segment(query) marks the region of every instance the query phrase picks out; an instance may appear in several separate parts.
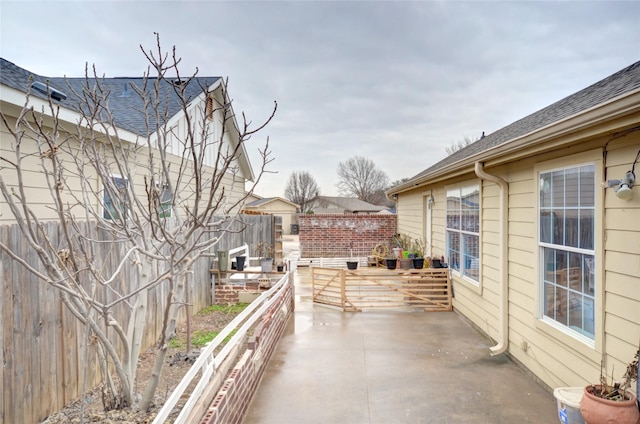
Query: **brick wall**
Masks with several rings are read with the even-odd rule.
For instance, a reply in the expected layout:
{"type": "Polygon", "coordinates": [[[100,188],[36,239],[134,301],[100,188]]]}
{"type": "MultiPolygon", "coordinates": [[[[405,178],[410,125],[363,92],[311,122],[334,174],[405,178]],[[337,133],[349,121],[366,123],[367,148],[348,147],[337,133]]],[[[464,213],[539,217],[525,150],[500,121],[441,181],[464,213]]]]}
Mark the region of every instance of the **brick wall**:
{"type": "Polygon", "coordinates": [[[298,214],[299,224],[299,234],[301,258],[312,258],[349,257],[351,248],[354,256],[369,256],[377,244],[387,244],[392,236],[397,233],[397,216],[393,214],[357,214],[353,215],[335,214],[298,214]]]}
{"type": "Polygon", "coordinates": [[[214,304],[219,305],[229,305],[238,303],[240,299],[240,292],[256,292],[260,290],[259,283],[255,281],[248,281],[244,284],[231,284],[215,285],[215,293],[214,304]]]}
{"type": "Polygon", "coordinates": [[[272,305],[256,328],[253,335],[249,338],[247,349],[233,369],[213,400],[200,424],[241,424],[249,404],[257,388],[269,360],[293,312],[294,301],[292,281],[287,286],[286,293],[280,297],[280,300],[272,305]]]}

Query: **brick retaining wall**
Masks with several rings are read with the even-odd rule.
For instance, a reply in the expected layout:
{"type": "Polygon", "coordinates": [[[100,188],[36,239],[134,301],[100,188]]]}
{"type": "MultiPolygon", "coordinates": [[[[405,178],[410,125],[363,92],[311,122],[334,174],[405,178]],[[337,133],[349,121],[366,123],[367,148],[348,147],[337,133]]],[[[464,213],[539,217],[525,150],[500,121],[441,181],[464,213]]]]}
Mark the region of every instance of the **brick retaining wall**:
{"type": "Polygon", "coordinates": [[[246,284],[224,284],[215,286],[215,293],[214,304],[219,305],[232,305],[238,303],[240,300],[240,292],[257,292],[261,291],[258,281],[247,281],[246,284]]]}
{"type": "Polygon", "coordinates": [[[354,257],[371,255],[373,249],[378,243],[387,245],[392,236],[397,233],[397,216],[393,214],[301,214],[298,215],[300,248],[301,258],[316,258],[349,257],[352,253],[354,257]]]}
{"type": "Polygon", "coordinates": [[[284,296],[277,302],[272,305],[256,328],[253,335],[249,338],[247,349],[230,373],[228,377],[209,407],[206,414],[200,424],[241,424],[250,402],[257,388],[269,360],[293,312],[294,302],[292,282],[289,282],[284,296]]]}

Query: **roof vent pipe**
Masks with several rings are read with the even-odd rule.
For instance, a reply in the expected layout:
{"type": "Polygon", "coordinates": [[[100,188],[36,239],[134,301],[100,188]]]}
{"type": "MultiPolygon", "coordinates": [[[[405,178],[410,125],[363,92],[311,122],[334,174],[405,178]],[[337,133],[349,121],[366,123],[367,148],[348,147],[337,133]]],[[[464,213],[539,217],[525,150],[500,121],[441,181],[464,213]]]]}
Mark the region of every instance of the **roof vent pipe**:
{"type": "Polygon", "coordinates": [[[497,184],[499,188],[499,226],[500,256],[499,285],[500,289],[499,294],[499,331],[498,344],[490,348],[490,354],[493,356],[501,354],[507,351],[508,347],[509,318],[508,279],[508,193],[508,183],[503,179],[487,173],[484,169],[484,162],[475,162],[475,173],[481,180],[485,180],[497,184]]]}

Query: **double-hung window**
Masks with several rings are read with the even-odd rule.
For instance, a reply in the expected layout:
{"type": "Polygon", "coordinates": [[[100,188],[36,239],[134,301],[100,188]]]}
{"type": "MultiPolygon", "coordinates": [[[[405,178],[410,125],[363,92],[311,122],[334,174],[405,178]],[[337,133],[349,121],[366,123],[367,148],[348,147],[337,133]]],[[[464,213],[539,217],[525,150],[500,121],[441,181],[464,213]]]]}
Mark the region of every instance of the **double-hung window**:
{"type": "Polygon", "coordinates": [[[578,166],[539,173],[539,237],[541,296],[540,312],[542,319],[593,340],[594,336],[595,256],[594,246],[595,230],[595,164],[578,166]]]}
{"type": "Polygon", "coordinates": [[[479,239],[480,195],[479,184],[447,189],[446,220],[446,255],[451,269],[476,282],[479,282],[479,239]]]}
{"type": "Polygon", "coordinates": [[[110,180],[105,185],[103,192],[103,219],[118,220],[121,216],[126,218],[126,207],[128,199],[127,195],[128,181],[126,178],[115,175],[111,175],[110,180]]]}
{"type": "Polygon", "coordinates": [[[158,212],[160,218],[168,218],[172,216],[172,194],[168,187],[169,185],[156,183],[156,187],[159,191],[159,203],[158,212]]]}

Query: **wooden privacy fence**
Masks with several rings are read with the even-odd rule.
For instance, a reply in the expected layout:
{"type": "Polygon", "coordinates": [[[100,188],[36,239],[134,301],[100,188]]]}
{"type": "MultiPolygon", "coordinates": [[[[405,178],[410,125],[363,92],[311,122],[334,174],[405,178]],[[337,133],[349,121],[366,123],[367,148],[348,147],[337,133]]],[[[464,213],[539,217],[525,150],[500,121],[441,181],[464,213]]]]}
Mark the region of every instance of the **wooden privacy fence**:
{"type": "MultiPolygon", "coordinates": [[[[0,300],[0,360],[3,365],[0,369],[0,423],[37,423],[81,395],[83,380],[90,389],[100,382],[100,373],[93,345],[87,342],[84,328],[62,303],[59,291],[40,280],[0,249],[0,289],[2,293],[0,300]]],[[[251,248],[261,241],[273,242],[273,219],[272,215],[252,216],[241,215],[231,224],[226,234],[212,232],[204,237],[221,236],[221,241],[211,250],[226,249],[246,242],[251,248]]],[[[188,283],[187,297],[191,314],[212,303],[210,270],[213,257],[203,256],[194,265],[188,283]]],[[[148,308],[144,330],[143,351],[158,342],[162,328],[162,316],[170,290],[167,284],[160,284],[148,292],[148,308]]],[[[0,226],[0,241],[28,264],[43,272],[35,251],[28,244],[16,225],[0,226]]],[[[134,267],[126,265],[109,286],[101,287],[96,296],[101,301],[113,301],[115,292],[128,293],[137,288],[134,267]]],[[[105,274],[115,268],[125,253],[124,249],[114,247],[113,243],[96,243],[94,250],[95,260],[105,265],[105,274]]],[[[90,222],[79,222],[79,230],[85,234],[95,231],[97,240],[109,240],[110,235],[90,222]]],[[[53,246],[58,246],[60,230],[56,222],[45,222],[42,226],[53,246]]],[[[127,328],[130,309],[123,304],[112,309],[110,314],[127,328]]],[[[182,311],[181,321],[186,318],[186,311],[182,311]]],[[[112,330],[108,336],[117,339],[112,330]]]]}
{"type": "Polygon", "coordinates": [[[452,311],[452,299],[451,282],[448,268],[435,268],[403,270],[391,270],[379,268],[364,268],[356,270],[329,268],[312,268],[313,302],[339,307],[346,311],[361,311],[365,309],[384,308],[398,308],[402,307],[421,308],[427,311],[452,311]]]}

